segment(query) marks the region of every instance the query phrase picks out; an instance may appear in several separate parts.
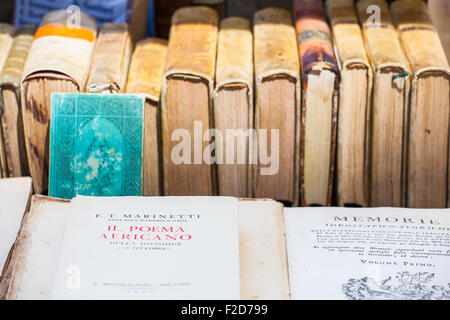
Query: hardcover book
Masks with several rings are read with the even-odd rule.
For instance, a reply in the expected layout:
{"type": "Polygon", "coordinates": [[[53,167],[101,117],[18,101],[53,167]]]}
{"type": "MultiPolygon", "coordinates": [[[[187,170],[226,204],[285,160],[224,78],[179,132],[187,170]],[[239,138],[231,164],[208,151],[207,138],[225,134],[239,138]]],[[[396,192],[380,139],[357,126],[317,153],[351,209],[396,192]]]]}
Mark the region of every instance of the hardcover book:
{"type": "Polygon", "coordinates": [[[94,196],[142,196],[142,162],[144,97],[140,95],[106,95],[84,94],[52,94],[52,109],[50,135],[50,172],[49,195],[56,198],[71,199],[77,195],[94,196]]]}
{"type": "Polygon", "coordinates": [[[222,145],[221,152],[216,153],[218,178],[218,192],[220,196],[251,197],[251,173],[250,152],[253,148],[253,134],[248,130],[253,128],[253,101],[254,97],[253,80],[254,75],[253,54],[253,37],[250,22],[242,18],[233,17],[222,20],[218,40],[218,49],[216,73],[216,88],[214,94],[214,108],[215,128],[219,130],[225,139],[222,145]],[[231,129],[244,135],[232,136],[233,140],[229,140],[231,129]]]}
{"type": "Polygon", "coordinates": [[[450,61],[450,0],[428,0],[428,5],[430,13],[431,18],[437,30],[444,49],[447,57],[447,61],[450,61]]]}
{"type": "Polygon", "coordinates": [[[32,187],[31,178],[16,178],[0,179],[0,254],[0,300],[4,299],[8,288],[14,262],[13,250],[22,225],[22,221],[29,208],[32,191],[32,187]]]}
{"type": "Polygon", "coordinates": [[[301,205],[305,206],[318,205],[324,206],[331,205],[335,169],[338,99],[340,78],[331,38],[331,32],[327,22],[326,12],[321,0],[295,0],[293,8],[298,40],[298,50],[301,64],[302,82],[302,98],[301,117],[302,121],[301,132],[300,180],[301,184],[301,205]]]}
{"type": "Polygon", "coordinates": [[[218,17],[217,12],[209,7],[199,6],[180,8],[173,17],[162,89],[162,105],[161,112],[163,147],[164,179],[164,194],[168,196],[211,196],[217,194],[216,185],[216,174],[212,144],[213,137],[209,130],[214,125],[213,118],[213,97],[217,47],[218,17]]]}
{"type": "Polygon", "coordinates": [[[300,67],[297,48],[296,36],[290,12],[286,10],[277,8],[268,8],[256,12],[254,18],[254,53],[256,86],[255,111],[255,128],[257,132],[258,146],[257,144],[258,163],[253,170],[253,197],[258,198],[270,198],[288,203],[296,206],[299,201],[300,139],[300,67]]]}
{"type": "Polygon", "coordinates": [[[370,176],[370,206],[377,207],[401,207],[405,205],[406,187],[406,147],[407,119],[409,106],[410,84],[410,72],[409,65],[391,18],[388,3],[384,0],[359,0],[357,4],[357,8],[362,27],[367,53],[374,72],[374,82],[371,126],[372,126],[370,158],[371,163],[370,176]],[[380,8],[380,21],[374,21],[373,12],[368,8],[375,5],[380,8]]]}
{"type": "Polygon", "coordinates": [[[34,195],[30,211],[25,221],[16,252],[18,259],[14,266],[14,274],[8,294],[8,299],[44,300],[65,297],[102,299],[119,297],[124,299],[176,297],[182,299],[209,299],[220,297],[248,300],[255,299],[289,299],[289,291],[282,205],[270,200],[238,200],[231,198],[110,198],[103,199],[79,198],[71,202],[34,195]],[[70,279],[72,291],[67,292],[67,271],[76,276],[70,279]],[[119,257],[106,268],[101,266],[113,257],[119,257]],[[170,261],[183,261],[184,268],[170,261]],[[126,255],[128,263],[118,264],[126,255]],[[76,279],[77,272],[82,272],[82,278],[76,279]],[[64,266],[68,262],[71,267],[66,270],[64,266]],[[100,251],[103,257],[98,259],[100,251]],[[131,261],[140,261],[141,265],[131,261]],[[57,274],[54,291],[55,274],[57,274]]]}
{"type": "Polygon", "coordinates": [[[145,94],[146,100],[144,115],[143,180],[143,196],[159,196],[163,195],[163,169],[162,150],[161,123],[160,119],[161,115],[161,108],[160,99],[162,82],[167,54],[167,40],[156,38],[150,38],[138,42],[132,58],[126,90],[127,93],[145,94]]]}
{"type": "Polygon", "coordinates": [[[398,0],[391,4],[392,13],[404,48],[412,70],[412,80],[411,101],[409,115],[407,178],[407,206],[411,208],[446,208],[448,199],[447,187],[448,179],[447,173],[449,166],[448,150],[449,145],[450,75],[450,67],[436,30],[431,21],[426,4],[422,1],[412,1],[398,0]]]}
{"type": "Polygon", "coordinates": [[[26,25],[15,31],[14,39],[6,61],[0,74],[0,86],[2,102],[0,106],[0,113],[1,125],[3,133],[6,161],[6,172],[5,176],[12,177],[20,177],[29,175],[22,116],[20,92],[21,78],[37,26],[32,25],[26,25]]]}
{"type": "Polygon", "coordinates": [[[369,198],[369,187],[370,131],[372,84],[373,80],[373,73],[367,55],[353,0],[328,0],[326,4],[331,23],[337,60],[340,70],[341,79],[338,118],[336,185],[337,201],[340,206],[367,206],[369,198]]]}
{"type": "Polygon", "coordinates": [[[38,194],[46,193],[48,189],[49,143],[49,132],[51,108],[51,96],[53,92],[66,93],[76,93],[84,91],[89,72],[91,57],[94,48],[97,35],[97,23],[92,17],[82,12],[80,14],[80,27],[74,27],[71,23],[71,13],[65,10],[49,12],[43,19],[34,37],[22,77],[21,98],[26,148],[30,173],[33,180],[34,191],[38,194]]]}

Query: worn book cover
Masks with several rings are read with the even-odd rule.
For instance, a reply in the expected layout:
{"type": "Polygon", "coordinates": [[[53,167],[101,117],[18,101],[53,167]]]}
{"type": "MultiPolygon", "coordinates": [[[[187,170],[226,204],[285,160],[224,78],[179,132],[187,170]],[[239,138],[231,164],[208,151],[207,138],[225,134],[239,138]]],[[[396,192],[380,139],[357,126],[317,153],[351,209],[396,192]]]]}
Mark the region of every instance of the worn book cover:
{"type": "Polygon", "coordinates": [[[53,94],[52,99],[52,119],[50,133],[50,172],[49,195],[57,198],[70,199],[77,195],[96,196],[142,196],[142,160],[143,138],[143,119],[144,97],[139,95],[104,95],[82,94],[53,94]]]}
{"type": "Polygon", "coordinates": [[[317,205],[326,206],[331,204],[334,180],[338,101],[340,77],[331,37],[331,31],[328,25],[326,12],[321,0],[295,0],[293,10],[297,33],[298,45],[301,67],[302,86],[301,137],[300,173],[301,191],[301,202],[303,206],[317,205]]]}

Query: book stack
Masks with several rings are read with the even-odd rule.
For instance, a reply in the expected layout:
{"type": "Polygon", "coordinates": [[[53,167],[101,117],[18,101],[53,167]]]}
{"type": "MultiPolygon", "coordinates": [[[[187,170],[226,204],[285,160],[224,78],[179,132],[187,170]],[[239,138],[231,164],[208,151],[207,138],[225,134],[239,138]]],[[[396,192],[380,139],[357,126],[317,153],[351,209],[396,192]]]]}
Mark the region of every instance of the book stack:
{"type": "Polygon", "coordinates": [[[252,11],[252,18],[226,17],[226,8],[236,4],[232,1],[192,1],[164,6],[161,0],[155,4],[172,13],[169,40],[150,38],[137,41],[132,23],[103,23],[99,31],[96,19],[82,12],[79,27],[71,25],[68,11],[52,11],[45,16],[37,30],[32,25],[16,30],[10,25],[0,25],[1,107],[0,163],[2,177],[32,176],[34,193],[68,199],[78,196],[231,196],[241,198],[269,198],[291,206],[314,206],[444,208],[450,205],[449,119],[450,69],[442,40],[441,22],[435,28],[425,2],[418,0],[396,0],[389,5],[385,0],[295,0],[291,11],[275,6],[252,11]]]}

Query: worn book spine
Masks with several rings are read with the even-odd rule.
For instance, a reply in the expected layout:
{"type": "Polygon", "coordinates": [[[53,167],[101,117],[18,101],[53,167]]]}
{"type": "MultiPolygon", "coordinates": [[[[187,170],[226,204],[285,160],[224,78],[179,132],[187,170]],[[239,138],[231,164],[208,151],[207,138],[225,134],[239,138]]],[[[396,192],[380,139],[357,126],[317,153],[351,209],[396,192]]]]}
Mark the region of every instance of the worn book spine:
{"type": "Polygon", "coordinates": [[[337,201],[340,206],[353,205],[367,207],[369,198],[369,178],[371,99],[373,82],[373,73],[367,55],[353,0],[327,0],[327,12],[330,18],[336,55],[341,75],[340,97],[338,115],[338,140],[336,164],[337,168],[336,180],[337,201]]]}
{"type": "Polygon", "coordinates": [[[146,98],[146,103],[144,113],[143,168],[143,196],[163,196],[163,175],[162,154],[161,123],[160,119],[161,115],[160,101],[161,89],[167,53],[167,48],[168,44],[166,40],[157,38],[150,38],[138,42],[132,58],[126,90],[126,93],[145,94],[146,98]]]}
{"type": "Polygon", "coordinates": [[[7,165],[7,176],[12,177],[17,177],[28,176],[29,172],[26,152],[20,97],[20,86],[22,73],[27,59],[36,28],[34,25],[25,25],[15,32],[13,43],[6,61],[0,75],[0,85],[3,102],[0,108],[0,114],[3,133],[5,150],[7,165]]]}
{"type": "MultiPolygon", "coordinates": [[[[0,70],[2,70],[5,63],[11,47],[13,42],[13,37],[15,29],[12,25],[4,23],[0,23],[0,70]]],[[[1,125],[0,128],[0,178],[4,176],[8,176],[7,171],[7,163],[4,146],[3,135],[1,125]]],[[[0,112],[0,117],[3,115],[0,112]]],[[[1,104],[0,106],[0,110],[1,112],[1,104]]]]}
{"type": "Polygon", "coordinates": [[[162,38],[168,39],[170,31],[171,25],[171,19],[176,10],[182,7],[187,7],[193,5],[193,0],[155,0],[155,24],[157,35],[162,38]]]}
{"type": "Polygon", "coordinates": [[[300,65],[296,46],[295,31],[290,12],[286,10],[277,8],[268,8],[256,12],[254,18],[254,52],[256,87],[255,126],[258,137],[258,165],[254,166],[253,179],[253,196],[257,198],[270,198],[281,201],[285,201],[294,205],[298,205],[299,199],[299,179],[300,123],[300,65]],[[267,164],[267,155],[272,155],[272,162],[267,164]]]}
{"type": "Polygon", "coordinates": [[[218,40],[218,50],[216,76],[216,87],[214,95],[214,110],[216,129],[220,130],[225,140],[223,146],[222,153],[216,154],[218,160],[218,191],[220,196],[251,197],[251,178],[250,155],[249,150],[253,150],[253,133],[249,130],[253,128],[253,76],[254,72],[253,59],[253,37],[250,22],[244,18],[233,17],[222,20],[218,40]],[[240,135],[231,141],[228,140],[227,130],[242,130],[244,141],[238,140],[236,144],[235,139],[241,139],[240,135]],[[228,151],[232,148],[235,152],[228,151]]]}
{"type": "Polygon", "coordinates": [[[128,7],[131,3],[132,7],[132,11],[131,15],[127,21],[129,22],[129,28],[131,37],[134,42],[136,42],[145,38],[147,31],[149,12],[150,1],[154,0],[134,0],[132,1],[128,1],[128,7]]]}
{"type": "Polygon", "coordinates": [[[370,205],[375,207],[386,206],[401,207],[406,204],[406,140],[410,84],[410,74],[409,65],[399,40],[398,35],[393,25],[389,8],[385,0],[361,0],[356,3],[368,56],[374,72],[374,84],[372,108],[371,134],[370,205]],[[379,15],[374,13],[375,8],[379,8],[379,15]]]}
{"type": "Polygon", "coordinates": [[[218,22],[218,15],[213,9],[201,6],[180,8],[173,16],[171,32],[169,43],[167,60],[162,88],[162,125],[164,176],[164,191],[167,196],[181,195],[206,196],[216,195],[216,174],[212,152],[210,128],[214,126],[212,105],[215,71],[217,44],[218,22]]]}
{"type": "Polygon", "coordinates": [[[295,0],[293,8],[299,46],[299,51],[301,66],[302,88],[302,118],[301,149],[301,202],[302,206],[315,205],[331,205],[333,189],[337,127],[337,119],[339,84],[339,73],[331,39],[331,33],[327,21],[326,13],[321,1],[313,0],[295,0]],[[317,75],[328,82],[332,81],[329,92],[323,92],[327,101],[328,106],[310,105],[308,93],[313,97],[319,92],[319,88],[324,84],[310,83],[310,75],[317,75]],[[318,109],[323,107],[323,113],[318,109]]]}
{"type": "Polygon", "coordinates": [[[70,14],[64,10],[47,13],[35,35],[24,70],[22,78],[21,98],[27,154],[30,172],[33,179],[34,191],[39,194],[45,193],[48,189],[49,141],[49,131],[51,100],[52,92],[82,92],[85,88],[97,33],[97,24],[94,19],[85,13],[81,13],[80,27],[70,25],[70,14]]]}
{"type": "Polygon", "coordinates": [[[450,0],[428,0],[428,5],[430,13],[431,18],[437,30],[445,52],[447,57],[447,61],[450,61],[450,0]]]}
{"type": "Polygon", "coordinates": [[[426,3],[422,1],[415,1],[397,0],[391,4],[392,13],[403,46],[410,64],[412,73],[411,100],[409,116],[407,183],[407,206],[413,208],[447,208],[448,168],[449,163],[448,152],[449,141],[450,79],[450,68],[436,29],[431,21],[426,3]]]}
{"type": "Polygon", "coordinates": [[[88,93],[119,93],[124,92],[126,84],[133,46],[129,31],[129,28],[127,24],[106,23],[100,30],[92,57],[91,69],[86,88],[88,93]]]}

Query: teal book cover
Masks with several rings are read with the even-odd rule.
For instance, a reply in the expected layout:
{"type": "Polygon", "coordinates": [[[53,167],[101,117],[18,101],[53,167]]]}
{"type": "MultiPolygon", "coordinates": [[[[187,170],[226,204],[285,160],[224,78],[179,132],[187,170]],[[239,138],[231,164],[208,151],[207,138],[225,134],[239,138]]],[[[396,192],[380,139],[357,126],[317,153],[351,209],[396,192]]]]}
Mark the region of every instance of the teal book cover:
{"type": "Polygon", "coordinates": [[[143,118],[145,98],[140,95],[52,94],[50,140],[50,163],[49,196],[64,199],[71,199],[78,195],[103,197],[122,196],[142,196],[143,134],[143,118]]]}

